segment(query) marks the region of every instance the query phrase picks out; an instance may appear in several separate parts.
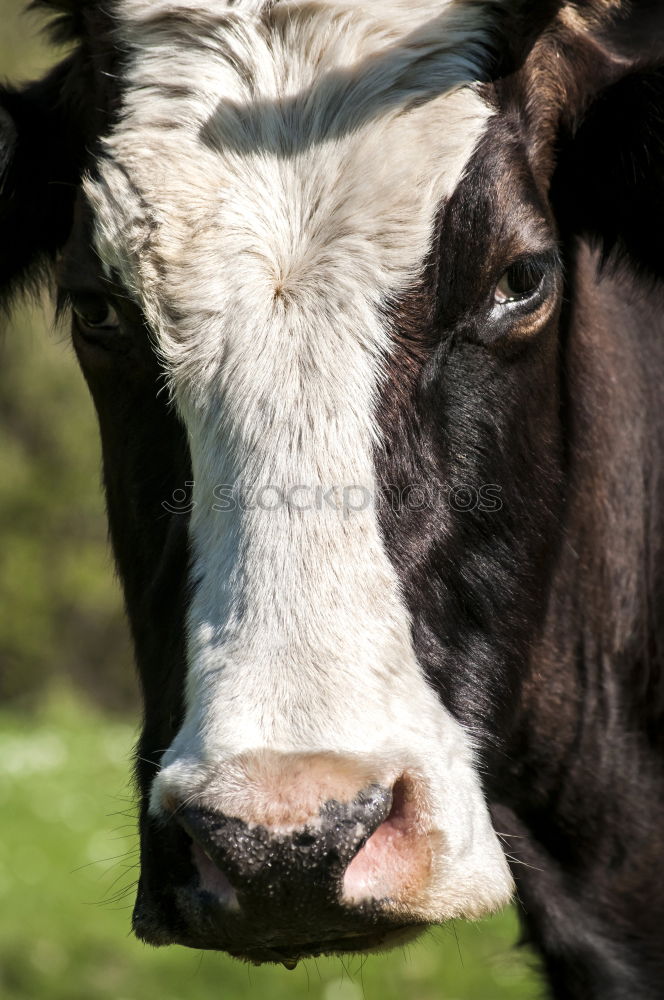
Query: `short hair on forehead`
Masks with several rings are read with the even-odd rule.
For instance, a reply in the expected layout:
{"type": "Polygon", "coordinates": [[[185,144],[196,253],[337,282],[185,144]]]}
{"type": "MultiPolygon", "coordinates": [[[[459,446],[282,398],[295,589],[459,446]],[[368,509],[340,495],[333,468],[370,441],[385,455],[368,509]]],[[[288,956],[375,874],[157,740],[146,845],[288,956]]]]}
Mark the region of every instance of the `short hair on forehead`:
{"type": "MultiPolygon", "coordinates": [[[[438,199],[456,182],[490,111],[473,88],[487,59],[493,5],[473,0],[436,7],[433,17],[431,5],[284,2],[258,14],[255,4],[216,9],[127,0],[117,8],[120,28],[128,42],[124,104],[118,121],[103,145],[99,180],[86,187],[100,218],[98,242],[110,254],[121,254],[120,269],[127,281],[152,228],[164,220],[176,243],[192,223],[210,229],[210,242],[200,260],[213,253],[214,214],[234,190],[237,202],[231,225],[270,235],[280,225],[283,239],[273,255],[283,261],[288,254],[283,222],[266,208],[279,190],[294,203],[315,204],[319,222],[352,214],[361,229],[373,211],[379,220],[403,217],[403,239],[412,246],[412,259],[420,262],[438,199]],[[367,189],[369,172],[375,178],[380,197],[367,189]],[[376,164],[380,146],[385,162],[376,164]]],[[[332,242],[340,230],[325,221],[326,237],[332,242]]]]}

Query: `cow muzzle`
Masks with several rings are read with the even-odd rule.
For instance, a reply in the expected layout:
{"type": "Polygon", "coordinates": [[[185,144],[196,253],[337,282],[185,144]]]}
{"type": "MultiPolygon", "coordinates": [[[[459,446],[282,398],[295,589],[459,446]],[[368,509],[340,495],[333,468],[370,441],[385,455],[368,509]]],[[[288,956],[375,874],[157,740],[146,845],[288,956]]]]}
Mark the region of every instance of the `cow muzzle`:
{"type": "Polygon", "coordinates": [[[153,944],[176,942],[224,951],[253,962],[280,961],[288,964],[305,957],[334,952],[377,950],[411,938],[431,921],[431,888],[446,852],[445,836],[432,822],[425,785],[419,775],[403,771],[396,774],[374,762],[373,766],[336,754],[281,754],[265,752],[240,756],[209,777],[194,793],[179,797],[172,786],[162,789],[160,821],[152,826],[153,843],[170,841],[171,858],[161,863],[161,888],[150,891],[149,869],[135,910],[135,928],[139,936],[153,944]],[[164,890],[164,868],[172,874],[171,884],[164,890]]]}

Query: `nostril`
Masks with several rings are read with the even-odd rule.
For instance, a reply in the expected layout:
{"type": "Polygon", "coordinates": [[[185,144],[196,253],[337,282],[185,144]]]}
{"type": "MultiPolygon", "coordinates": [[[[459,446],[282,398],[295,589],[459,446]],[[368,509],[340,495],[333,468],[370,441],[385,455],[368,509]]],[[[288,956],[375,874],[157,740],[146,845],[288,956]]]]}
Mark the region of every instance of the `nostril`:
{"type": "Polygon", "coordinates": [[[398,824],[406,822],[410,814],[412,815],[414,811],[411,806],[414,796],[414,791],[412,782],[406,776],[402,776],[395,784],[392,791],[392,803],[390,811],[386,821],[398,824]]]}
{"type": "Polygon", "coordinates": [[[432,848],[429,836],[421,828],[415,783],[405,775],[395,783],[392,795],[392,804],[389,814],[371,834],[347,867],[343,882],[343,898],[347,902],[356,904],[368,900],[398,900],[403,893],[427,882],[431,872],[432,858],[432,848]]]}
{"type": "Polygon", "coordinates": [[[239,905],[236,892],[227,876],[214,862],[199,844],[192,840],[191,849],[192,857],[199,879],[199,889],[211,893],[226,909],[238,909],[239,905]]]}

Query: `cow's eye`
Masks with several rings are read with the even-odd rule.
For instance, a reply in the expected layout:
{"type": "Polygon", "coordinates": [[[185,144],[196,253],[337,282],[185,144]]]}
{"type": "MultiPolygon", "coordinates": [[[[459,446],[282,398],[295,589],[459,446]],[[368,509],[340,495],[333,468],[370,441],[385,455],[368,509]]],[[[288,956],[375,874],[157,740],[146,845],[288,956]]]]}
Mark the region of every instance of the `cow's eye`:
{"type": "Polygon", "coordinates": [[[505,271],[497,285],[494,294],[494,300],[499,305],[523,301],[532,297],[539,291],[544,279],[546,271],[542,261],[536,258],[530,258],[515,262],[505,271]]]}
{"type": "Polygon", "coordinates": [[[99,296],[86,295],[78,296],[72,297],[72,307],[81,328],[85,331],[111,332],[119,328],[119,320],[116,311],[106,298],[99,296]]]}

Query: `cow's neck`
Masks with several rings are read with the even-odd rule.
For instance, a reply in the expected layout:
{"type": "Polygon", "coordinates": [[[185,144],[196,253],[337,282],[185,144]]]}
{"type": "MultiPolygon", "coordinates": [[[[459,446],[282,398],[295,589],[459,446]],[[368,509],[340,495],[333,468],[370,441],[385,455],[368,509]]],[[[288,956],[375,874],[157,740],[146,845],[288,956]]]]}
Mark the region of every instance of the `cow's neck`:
{"type": "Polygon", "coordinates": [[[664,295],[646,294],[624,278],[604,277],[598,285],[589,252],[580,251],[563,356],[568,454],[566,529],[543,637],[524,691],[522,723],[515,743],[508,806],[497,811],[497,828],[518,838],[510,842],[510,853],[539,872],[531,881],[526,867],[515,866],[521,897],[531,915],[530,927],[544,950],[557,997],[610,1000],[629,995],[646,1000],[659,971],[664,991],[664,965],[661,960],[661,929],[664,924],[664,875],[658,865],[664,839],[664,663],[664,393],[664,295]]]}

